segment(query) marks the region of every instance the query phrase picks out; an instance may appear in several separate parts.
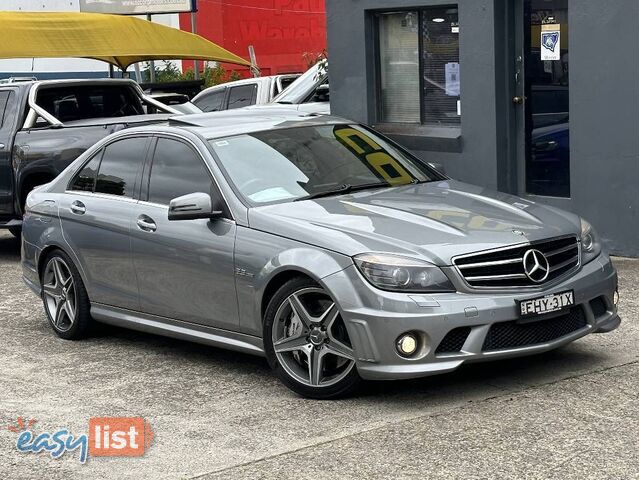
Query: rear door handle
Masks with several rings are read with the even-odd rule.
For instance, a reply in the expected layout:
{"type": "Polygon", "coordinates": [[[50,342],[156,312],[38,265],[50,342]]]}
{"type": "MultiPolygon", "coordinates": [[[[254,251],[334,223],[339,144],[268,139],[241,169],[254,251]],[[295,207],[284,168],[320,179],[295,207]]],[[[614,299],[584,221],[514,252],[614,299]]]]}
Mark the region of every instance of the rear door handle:
{"type": "Polygon", "coordinates": [[[76,201],[72,202],[71,206],[70,207],[71,212],[79,215],[83,215],[86,211],[86,209],[85,205],[81,202],[76,200],[76,201]]]}
{"type": "Polygon", "coordinates": [[[157,230],[157,226],[153,220],[149,217],[145,215],[140,215],[137,220],[137,225],[141,230],[149,232],[154,232],[157,230]]]}

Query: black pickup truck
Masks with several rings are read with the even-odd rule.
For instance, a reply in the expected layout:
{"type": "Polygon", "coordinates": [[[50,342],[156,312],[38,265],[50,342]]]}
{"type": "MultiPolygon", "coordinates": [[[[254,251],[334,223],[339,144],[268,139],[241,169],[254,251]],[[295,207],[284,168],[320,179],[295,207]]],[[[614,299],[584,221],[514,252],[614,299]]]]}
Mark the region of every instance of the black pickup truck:
{"type": "Polygon", "coordinates": [[[49,182],[90,146],[105,136],[129,126],[166,121],[169,116],[180,112],[145,95],[139,85],[132,80],[122,79],[34,81],[0,84],[0,228],[8,228],[15,236],[20,234],[22,210],[27,194],[36,186],[49,182]]]}

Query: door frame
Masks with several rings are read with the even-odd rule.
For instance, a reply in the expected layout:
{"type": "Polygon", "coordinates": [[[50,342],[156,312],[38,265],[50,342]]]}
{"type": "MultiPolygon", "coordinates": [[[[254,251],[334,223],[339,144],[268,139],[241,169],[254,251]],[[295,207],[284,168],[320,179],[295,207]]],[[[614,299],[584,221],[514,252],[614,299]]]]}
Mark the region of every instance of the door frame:
{"type": "MultiPolygon", "coordinates": [[[[530,15],[530,11],[526,12],[526,3],[531,0],[515,0],[507,13],[507,18],[511,19],[512,31],[506,40],[511,42],[512,47],[506,50],[511,56],[509,75],[511,79],[512,93],[511,104],[513,125],[509,132],[512,138],[510,152],[513,166],[509,180],[509,185],[514,189],[514,193],[533,202],[543,203],[567,210],[573,210],[574,203],[572,197],[560,197],[531,194],[526,191],[526,158],[530,153],[531,143],[525,123],[529,120],[526,109],[530,99],[530,86],[526,70],[526,55],[531,54],[526,51],[527,38],[530,34],[530,29],[527,20],[530,15]],[[523,103],[519,105],[514,102],[514,96],[523,98],[523,103]]],[[[571,155],[570,160],[571,173],[573,164],[571,155]]],[[[569,17],[570,15],[570,2],[569,4],[569,17]]],[[[575,191],[571,187],[571,192],[575,191]]]]}

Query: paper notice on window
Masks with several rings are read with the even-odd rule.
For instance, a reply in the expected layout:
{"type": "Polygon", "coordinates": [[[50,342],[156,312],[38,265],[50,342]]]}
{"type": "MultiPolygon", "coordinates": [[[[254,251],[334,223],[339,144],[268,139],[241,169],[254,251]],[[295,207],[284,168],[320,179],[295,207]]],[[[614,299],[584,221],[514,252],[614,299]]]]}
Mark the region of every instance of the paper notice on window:
{"type": "Polygon", "coordinates": [[[541,26],[541,61],[557,60],[561,60],[561,37],[560,24],[547,24],[541,26]]]}
{"type": "Polygon", "coordinates": [[[451,96],[460,96],[460,77],[459,62],[451,62],[445,64],[445,77],[446,81],[445,86],[445,91],[446,95],[451,96]]]}

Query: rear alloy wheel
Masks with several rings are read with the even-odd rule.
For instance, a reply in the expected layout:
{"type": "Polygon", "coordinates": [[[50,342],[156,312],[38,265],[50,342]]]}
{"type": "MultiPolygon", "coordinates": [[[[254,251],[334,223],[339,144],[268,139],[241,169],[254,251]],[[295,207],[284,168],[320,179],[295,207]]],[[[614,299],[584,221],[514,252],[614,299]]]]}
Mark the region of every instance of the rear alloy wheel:
{"type": "Polygon", "coordinates": [[[41,279],[42,289],[42,298],[48,319],[55,332],[61,337],[67,339],[78,339],[86,336],[91,322],[89,311],[90,307],[87,294],[79,274],[71,259],[61,251],[55,251],[46,259],[41,279]]]}
{"type": "Polygon", "coordinates": [[[264,333],[264,342],[269,362],[282,381],[290,388],[300,394],[311,398],[326,399],[342,396],[354,389],[360,380],[355,364],[355,357],[345,325],[337,305],[325,291],[309,279],[298,278],[290,281],[280,288],[271,301],[266,313],[264,333]]]}

